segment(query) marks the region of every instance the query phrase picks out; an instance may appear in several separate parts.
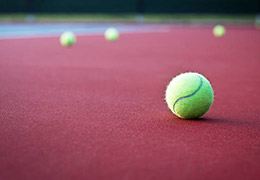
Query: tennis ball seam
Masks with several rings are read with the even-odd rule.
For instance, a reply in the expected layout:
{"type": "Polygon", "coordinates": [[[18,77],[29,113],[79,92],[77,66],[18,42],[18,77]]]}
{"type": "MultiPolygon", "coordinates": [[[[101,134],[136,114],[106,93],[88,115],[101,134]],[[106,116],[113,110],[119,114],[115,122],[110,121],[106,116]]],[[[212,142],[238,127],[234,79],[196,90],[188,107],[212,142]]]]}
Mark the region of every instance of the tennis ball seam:
{"type": "Polygon", "coordinates": [[[173,110],[176,114],[175,108],[175,105],[180,101],[187,98],[194,96],[201,88],[203,84],[203,82],[202,77],[198,76],[200,80],[200,83],[197,89],[192,93],[188,95],[181,97],[180,97],[174,102],[173,106],[173,110]]]}

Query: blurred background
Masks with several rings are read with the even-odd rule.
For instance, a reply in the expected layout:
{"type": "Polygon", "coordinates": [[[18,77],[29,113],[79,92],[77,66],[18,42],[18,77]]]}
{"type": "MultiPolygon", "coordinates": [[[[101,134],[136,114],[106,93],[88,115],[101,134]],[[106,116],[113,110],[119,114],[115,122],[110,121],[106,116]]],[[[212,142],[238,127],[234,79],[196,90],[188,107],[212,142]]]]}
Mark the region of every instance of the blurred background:
{"type": "Polygon", "coordinates": [[[252,23],[257,18],[260,11],[260,0],[0,0],[0,21],[5,22],[16,21],[27,21],[31,22],[40,21],[107,21],[118,21],[165,22],[173,21],[189,22],[194,20],[201,21],[210,21],[219,19],[223,20],[236,21],[240,20],[252,23]]]}

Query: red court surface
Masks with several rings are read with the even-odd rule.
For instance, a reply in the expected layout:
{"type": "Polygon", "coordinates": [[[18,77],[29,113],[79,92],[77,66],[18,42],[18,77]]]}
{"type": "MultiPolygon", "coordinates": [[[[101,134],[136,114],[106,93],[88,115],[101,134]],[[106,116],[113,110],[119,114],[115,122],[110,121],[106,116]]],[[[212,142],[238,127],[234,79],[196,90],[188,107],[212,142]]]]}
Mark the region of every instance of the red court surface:
{"type": "Polygon", "coordinates": [[[41,179],[73,179],[154,180],[160,179],[193,180],[221,180],[225,179],[248,180],[260,180],[260,31],[250,27],[228,27],[226,36],[222,38],[213,38],[210,27],[172,26],[168,32],[123,34],[118,42],[112,43],[106,42],[102,36],[80,36],[77,44],[71,48],[64,48],[59,45],[58,38],[43,38],[0,40],[0,179],[6,180],[41,179]],[[166,86],[172,77],[185,71],[195,71],[204,74],[211,82],[215,91],[215,101],[210,111],[201,120],[180,120],[169,111],[164,101],[164,93],[166,86]]]}

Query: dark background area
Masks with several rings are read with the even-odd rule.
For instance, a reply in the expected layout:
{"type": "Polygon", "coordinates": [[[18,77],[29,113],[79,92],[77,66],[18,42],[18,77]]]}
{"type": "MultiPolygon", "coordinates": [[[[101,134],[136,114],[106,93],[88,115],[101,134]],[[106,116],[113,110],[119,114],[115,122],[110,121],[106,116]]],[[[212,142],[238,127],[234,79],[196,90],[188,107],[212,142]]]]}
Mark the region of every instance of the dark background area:
{"type": "Polygon", "coordinates": [[[260,12],[260,5],[259,0],[0,0],[0,13],[11,13],[15,12],[28,13],[37,13],[35,12],[44,13],[228,13],[247,13],[254,14],[260,12]]]}

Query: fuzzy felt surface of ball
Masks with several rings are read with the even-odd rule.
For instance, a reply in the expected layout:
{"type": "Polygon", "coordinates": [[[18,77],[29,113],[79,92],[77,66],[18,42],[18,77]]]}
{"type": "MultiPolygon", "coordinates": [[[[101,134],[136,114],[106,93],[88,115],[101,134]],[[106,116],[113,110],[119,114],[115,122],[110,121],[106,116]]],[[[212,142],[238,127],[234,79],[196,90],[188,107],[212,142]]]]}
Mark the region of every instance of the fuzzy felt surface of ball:
{"type": "Polygon", "coordinates": [[[173,78],[168,85],[166,91],[165,96],[165,100],[167,104],[169,109],[177,116],[183,119],[195,119],[199,118],[205,114],[210,108],[213,102],[214,98],[214,94],[213,89],[209,81],[206,77],[198,73],[192,72],[188,72],[179,75],[173,78]]]}
{"type": "Polygon", "coordinates": [[[115,28],[113,27],[111,27],[106,30],[104,35],[106,40],[108,41],[112,41],[110,42],[118,40],[120,35],[119,36],[119,31],[115,28]]]}
{"type": "Polygon", "coordinates": [[[76,37],[74,33],[72,32],[67,31],[67,32],[62,33],[60,37],[60,41],[61,45],[65,47],[69,47],[75,44],[76,42],[76,37]]]}
{"type": "Polygon", "coordinates": [[[216,37],[223,37],[225,35],[226,31],[225,27],[222,25],[216,25],[213,29],[213,35],[216,37]]]}

